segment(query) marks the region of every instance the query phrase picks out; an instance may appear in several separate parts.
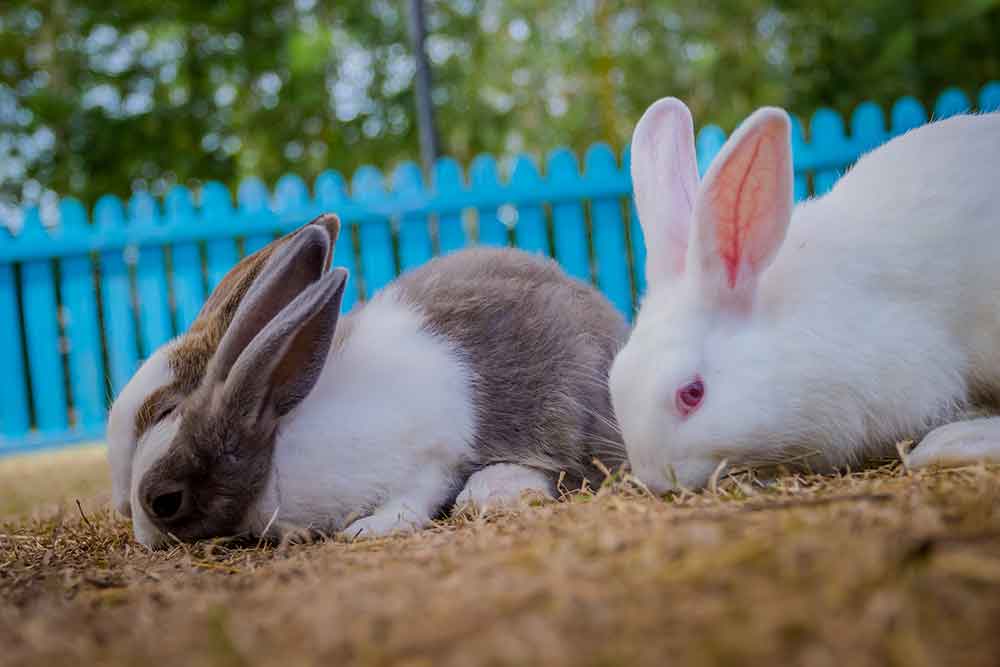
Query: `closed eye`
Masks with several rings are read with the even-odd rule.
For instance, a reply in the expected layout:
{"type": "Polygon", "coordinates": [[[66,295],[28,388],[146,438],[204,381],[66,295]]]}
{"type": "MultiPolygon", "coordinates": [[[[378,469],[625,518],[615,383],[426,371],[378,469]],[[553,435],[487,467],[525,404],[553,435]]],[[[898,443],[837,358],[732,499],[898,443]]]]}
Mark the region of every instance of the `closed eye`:
{"type": "Polygon", "coordinates": [[[176,408],[176,404],[168,404],[170,405],[163,406],[156,414],[153,421],[154,425],[159,423],[168,417],[174,412],[176,408]]]}

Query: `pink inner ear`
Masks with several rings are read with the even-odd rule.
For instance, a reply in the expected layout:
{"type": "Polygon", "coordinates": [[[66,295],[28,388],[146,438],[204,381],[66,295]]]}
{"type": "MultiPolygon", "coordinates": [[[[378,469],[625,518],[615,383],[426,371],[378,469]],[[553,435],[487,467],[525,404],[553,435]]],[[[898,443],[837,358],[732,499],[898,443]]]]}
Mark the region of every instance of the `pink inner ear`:
{"type": "Polygon", "coordinates": [[[768,120],[756,128],[728,155],[705,193],[704,203],[708,204],[713,218],[718,252],[726,272],[728,286],[734,289],[741,278],[757,275],[767,265],[783,239],[790,208],[790,191],[788,137],[787,125],[782,121],[768,120]]]}

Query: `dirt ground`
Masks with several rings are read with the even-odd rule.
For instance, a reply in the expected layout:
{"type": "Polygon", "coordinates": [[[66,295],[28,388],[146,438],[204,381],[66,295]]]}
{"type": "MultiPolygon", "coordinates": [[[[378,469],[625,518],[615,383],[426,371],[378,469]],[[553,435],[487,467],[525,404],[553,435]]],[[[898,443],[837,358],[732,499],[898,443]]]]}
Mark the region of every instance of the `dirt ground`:
{"type": "Polygon", "coordinates": [[[206,665],[667,665],[1000,665],[1000,466],[911,474],[896,465],[839,477],[784,477],[770,486],[746,477],[725,481],[714,491],[654,499],[627,481],[614,480],[596,493],[484,516],[471,512],[414,536],[373,541],[275,545],[204,543],[151,554],[131,540],[129,523],[113,515],[107,507],[107,476],[100,448],[82,448],[59,454],[0,461],[0,665],[206,665]]]}

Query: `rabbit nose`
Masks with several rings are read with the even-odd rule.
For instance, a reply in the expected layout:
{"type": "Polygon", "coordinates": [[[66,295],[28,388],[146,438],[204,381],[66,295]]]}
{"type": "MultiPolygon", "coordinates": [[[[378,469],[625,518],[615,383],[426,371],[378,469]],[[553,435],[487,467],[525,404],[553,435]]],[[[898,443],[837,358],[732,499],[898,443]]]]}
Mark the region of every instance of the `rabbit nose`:
{"type": "Polygon", "coordinates": [[[172,487],[151,489],[146,495],[145,503],[148,514],[159,521],[172,523],[183,519],[190,507],[187,489],[181,485],[172,487]]]}

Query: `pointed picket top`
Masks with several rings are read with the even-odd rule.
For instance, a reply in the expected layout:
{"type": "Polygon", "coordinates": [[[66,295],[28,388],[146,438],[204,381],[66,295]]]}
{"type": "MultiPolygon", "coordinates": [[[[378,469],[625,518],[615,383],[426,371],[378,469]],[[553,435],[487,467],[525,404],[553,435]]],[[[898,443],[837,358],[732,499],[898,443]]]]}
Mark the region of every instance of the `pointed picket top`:
{"type": "Polygon", "coordinates": [[[1000,111],[1000,81],[995,81],[984,86],[980,92],[978,104],[980,112],[995,112],[1000,111]]]}
{"type": "Polygon", "coordinates": [[[848,144],[843,120],[840,114],[831,109],[822,108],[814,112],[810,120],[809,131],[810,144],[817,166],[827,168],[849,163],[852,157],[848,144]]]}
{"type": "Polygon", "coordinates": [[[490,154],[479,154],[472,161],[470,165],[469,172],[470,185],[478,191],[500,187],[499,171],[495,157],[490,154]]]}
{"type": "MultiPolygon", "coordinates": [[[[503,196],[505,189],[500,181],[498,165],[494,156],[487,154],[480,154],[472,161],[469,171],[470,184],[477,194],[488,199],[496,199],[503,196]]],[[[508,229],[498,216],[498,209],[495,204],[479,207],[478,230],[478,242],[485,245],[502,246],[508,244],[508,229]]]]}
{"type": "Polygon", "coordinates": [[[369,201],[383,199],[385,195],[384,179],[380,170],[370,165],[366,165],[359,168],[355,173],[352,180],[352,191],[356,199],[369,201]]]}
{"type": "Polygon", "coordinates": [[[15,239],[15,231],[18,227],[15,227],[14,221],[0,214],[0,246],[15,239]]]}
{"type": "Polygon", "coordinates": [[[307,187],[301,178],[294,174],[285,174],[277,182],[274,195],[274,210],[283,213],[289,213],[299,210],[308,206],[310,197],[307,187]]]}
{"type": "Polygon", "coordinates": [[[574,184],[578,182],[579,178],[579,168],[576,156],[573,152],[563,146],[550,152],[547,161],[547,174],[548,178],[551,183],[567,183],[574,184]]]}
{"type": "Polygon", "coordinates": [[[48,243],[52,238],[42,222],[39,206],[31,205],[24,208],[24,219],[22,229],[19,237],[22,242],[31,244],[38,243],[48,243]]]}
{"type": "Polygon", "coordinates": [[[447,200],[449,196],[464,192],[466,188],[464,177],[461,166],[455,159],[448,157],[437,159],[432,174],[432,186],[438,200],[447,200]]]}
{"type": "Polygon", "coordinates": [[[173,224],[189,222],[194,219],[195,213],[194,199],[190,190],[186,187],[179,185],[175,185],[167,192],[165,209],[168,221],[173,224]]]}
{"type": "Polygon", "coordinates": [[[871,101],[860,104],[854,111],[851,118],[851,135],[856,147],[859,152],[866,152],[879,145],[887,139],[887,131],[885,125],[885,119],[881,108],[871,101]]]}
{"type": "Polygon", "coordinates": [[[586,151],[584,159],[584,175],[586,180],[593,181],[600,181],[606,179],[614,179],[619,177],[621,173],[614,153],[608,144],[600,142],[591,145],[586,151]]]}
{"type": "Polygon", "coordinates": [[[702,176],[706,173],[711,163],[722,148],[726,140],[726,134],[720,127],[713,125],[707,125],[698,132],[696,139],[696,147],[698,167],[699,174],[702,176]]]}
{"type": "Polygon", "coordinates": [[[957,88],[948,88],[940,95],[934,108],[934,119],[941,119],[968,112],[971,108],[971,104],[969,99],[963,91],[957,88]]]}
{"type": "Polygon", "coordinates": [[[324,170],[317,178],[314,184],[314,190],[316,199],[319,205],[324,208],[334,208],[341,205],[349,199],[345,180],[340,173],[332,170],[324,170]]]}
{"type": "Polygon", "coordinates": [[[123,228],[125,224],[125,220],[124,209],[120,200],[116,197],[112,195],[105,195],[98,200],[95,207],[95,220],[100,229],[116,229],[123,228]]]}
{"type": "Polygon", "coordinates": [[[233,215],[233,208],[232,201],[228,187],[217,181],[210,181],[204,184],[201,194],[201,204],[203,213],[208,223],[216,222],[216,216],[223,216],[227,217],[233,215]]]}
{"type": "Polygon", "coordinates": [[[924,124],[927,122],[927,115],[923,106],[918,100],[911,96],[906,96],[896,101],[892,107],[891,116],[891,131],[893,135],[898,135],[924,124]]]}
{"type": "Polygon", "coordinates": [[[91,231],[91,227],[88,223],[86,209],[80,201],[71,197],[65,197],[60,202],[59,207],[62,233],[65,238],[82,238],[89,237],[91,231]]]}
{"type": "Polygon", "coordinates": [[[424,192],[423,179],[421,171],[418,165],[411,161],[407,161],[397,166],[391,177],[392,189],[403,201],[418,205],[424,192]]]}
{"type": "Polygon", "coordinates": [[[149,193],[144,191],[140,191],[133,194],[128,203],[128,216],[135,224],[152,226],[160,223],[160,217],[157,203],[154,197],[149,193]]]}
{"type": "Polygon", "coordinates": [[[259,179],[254,177],[243,180],[238,187],[237,197],[240,208],[246,212],[257,212],[264,211],[269,209],[269,195],[266,185],[259,179]]]}
{"type": "MultiPolygon", "coordinates": [[[[544,212],[539,204],[518,204],[514,235],[517,246],[524,250],[549,255],[551,254],[544,212]]],[[[543,179],[534,161],[529,155],[520,154],[514,160],[510,178],[509,188],[515,198],[520,193],[535,195],[543,188],[543,179]]]]}
{"type": "Polygon", "coordinates": [[[523,188],[527,190],[532,190],[542,183],[542,178],[537,166],[533,158],[526,154],[520,154],[514,159],[509,185],[514,188],[523,188]]]}

